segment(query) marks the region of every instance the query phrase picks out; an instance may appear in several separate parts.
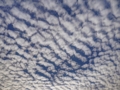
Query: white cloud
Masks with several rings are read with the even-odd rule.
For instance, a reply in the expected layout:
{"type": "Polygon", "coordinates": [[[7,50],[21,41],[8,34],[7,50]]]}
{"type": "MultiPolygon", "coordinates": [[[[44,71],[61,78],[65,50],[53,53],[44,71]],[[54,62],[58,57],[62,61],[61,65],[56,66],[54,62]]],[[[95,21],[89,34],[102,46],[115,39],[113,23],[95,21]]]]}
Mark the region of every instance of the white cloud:
{"type": "Polygon", "coordinates": [[[14,0],[9,1],[5,0],[5,5],[7,6],[11,6],[11,8],[14,3],[14,0]]]}
{"type": "Polygon", "coordinates": [[[24,22],[19,21],[15,21],[13,24],[14,27],[17,28],[22,31],[27,30],[28,27],[27,26],[24,22]]]}
{"type": "Polygon", "coordinates": [[[48,9],[55,9],[57,6],[57,4],[52,0],[47,1],[41,0],[42,4],[43,2],[44,7],[46,7],[48,9]]]}
{"type": "Polygon", "coordinates": [[[55,16],[51,15],[50,14],[48,18],[47,16],[47,21],[51,24],[59,25],[57,24],[59,24],[58,20],[55,16]]]}
{"type": "Polygon", "coordinates": [[[113,15],[114,13],[116,17],[119,17],[120,15],[120,11],[118,5],[119,5],[119,1],[115,0],[115,1],[110,0],[111,3],[110,3],[112,7],[111,10],[112,8],[113,15]]]}
{"type": "Polygon", "coordinates": [[[46,29],[50,26],[48,24],[42,21],[38,21],[37,24],[38,27],[45,29],[46,29]]]}
{"type": "Polygon", "coordinates": [[[25,1],[26,2],[21,2],[22,7],[29,10],[31,12],[37,12],[37,8],[35,6],[33,2],[25,1]]]}
{"type": "Polygon", "coordinates": [[[15,38],[17,38],[17,34],[14,32],[10,30],[7,31],[9,35],[15,38]]]}
{"type": "Polygon", "coordinates": [[[74,5],[77,0],[72,1],[74,0],[64,0],[63,2],[71,7],[74,5]]]}
{"type": "Polygon", "coordinates": [[[17,17],[24,20],[30,20],[30,15],[24,12],[20,11],[17,7],[13,7],[11,10],[11,13],[17,17]]]}

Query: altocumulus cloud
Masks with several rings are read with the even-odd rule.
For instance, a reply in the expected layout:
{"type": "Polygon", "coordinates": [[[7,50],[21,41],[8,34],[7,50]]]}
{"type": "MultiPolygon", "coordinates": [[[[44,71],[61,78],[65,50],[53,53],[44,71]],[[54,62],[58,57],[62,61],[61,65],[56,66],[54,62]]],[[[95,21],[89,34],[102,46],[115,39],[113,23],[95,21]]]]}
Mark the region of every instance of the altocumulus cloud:
{"type": "Polygon", "coordinates": [[[120,32],[120,4],[119,0],[31,0],[27,1],[19,0],[0,0],[0,90],[119,90],[120,86],[120,32]]]}

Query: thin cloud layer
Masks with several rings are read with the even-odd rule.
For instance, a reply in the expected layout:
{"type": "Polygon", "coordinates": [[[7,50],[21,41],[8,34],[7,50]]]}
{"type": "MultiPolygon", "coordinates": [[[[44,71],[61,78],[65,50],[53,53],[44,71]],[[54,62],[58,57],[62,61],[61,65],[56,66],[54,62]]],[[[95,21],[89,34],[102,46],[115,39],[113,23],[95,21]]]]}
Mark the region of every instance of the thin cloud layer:
{"type": "Polygon", "coordinates": [[[0,1],[0,89],[3,90],[65,90],[111,90],[119,90],[120,86],[120,55],[119,57],[120,51],[120,2],[117,0],[100,0],[102,1],[94,0],[47,0],[24,1],[20,0],[14,1],[14,0],[6,1],[0,1]]]}

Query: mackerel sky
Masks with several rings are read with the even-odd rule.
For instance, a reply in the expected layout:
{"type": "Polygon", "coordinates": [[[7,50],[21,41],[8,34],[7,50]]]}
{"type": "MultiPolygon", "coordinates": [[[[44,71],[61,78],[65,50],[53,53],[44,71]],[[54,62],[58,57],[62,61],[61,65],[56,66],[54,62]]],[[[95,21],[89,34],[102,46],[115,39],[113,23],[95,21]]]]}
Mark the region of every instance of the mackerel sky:
{"type": "Polygon", "coordinates": [[[0,90],[120,90],[120,0],[0,0],[0,90]]]}

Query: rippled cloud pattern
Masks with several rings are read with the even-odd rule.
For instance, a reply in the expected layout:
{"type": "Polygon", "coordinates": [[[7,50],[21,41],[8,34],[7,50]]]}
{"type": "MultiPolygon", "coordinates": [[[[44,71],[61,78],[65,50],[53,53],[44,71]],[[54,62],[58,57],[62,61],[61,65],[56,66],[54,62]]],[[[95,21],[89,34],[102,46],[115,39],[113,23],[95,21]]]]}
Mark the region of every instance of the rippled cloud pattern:
{"type": "Polygon", "coordinates": [[[0,0],[0,90],[120,90],[120,0],[0,0]]]}

